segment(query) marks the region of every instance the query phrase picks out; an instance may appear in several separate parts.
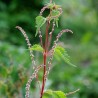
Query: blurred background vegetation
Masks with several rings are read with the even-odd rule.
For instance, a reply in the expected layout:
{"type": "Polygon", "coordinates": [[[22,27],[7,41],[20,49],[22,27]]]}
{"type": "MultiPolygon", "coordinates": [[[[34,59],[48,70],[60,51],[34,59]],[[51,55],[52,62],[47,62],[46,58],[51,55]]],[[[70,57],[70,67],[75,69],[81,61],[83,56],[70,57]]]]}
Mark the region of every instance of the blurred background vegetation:
{"type": "MultiPolygon", "coordinates": [[[[76,90],[76,89],[80,88],[80,91],[73,95],[67,97],[70,98],[98,98],[98,0],[54,0],[56,3],[61,5],[63,9],[63,13],[61,17],[60,16],[59,26],[54,33],[54,37],[61,29],[67,28],[71,29],[74,33],[73,35],[69,34],[65,34],[60,40],[60,44],[62,44],[66,49],[71,57],[71,60],[73,64],[77,65],[77,68],[71,67],[73,66],[68,66],[65,62],[60,59],[57,62],[54,58],[53,64],[54,66],[51,72],[47,81],[46,88],[56,90],[61,90],[65,92],[65,93],[76,90]]],[[[39,41],[38,37],[34,38],[36,29],[35,26],[35,18],[39,13],[40,9],[50,0],[0,0],[0,98],[24,98],[25,92],[25,85],[27,80],[29,76],[33,71],[31,62],[27,48],[26,43],[22,35],[19,31],[15,29],[15,26],[19,25],[20,26],[26,31],[29,37],[32,44],[39,43],[39,41]]],[[[31,97],[33,94],[33,98],[36,98],[38,86],[36,86],[35,81],[35,79],[33,83],[32,81],[31,92],[31,97]]],[[[40,55],[39,53],[35,53],[36,57],[36,61],[40,61],[40,55]]],[[[55,37],[52,39],[54,40],[55,37]]]]}

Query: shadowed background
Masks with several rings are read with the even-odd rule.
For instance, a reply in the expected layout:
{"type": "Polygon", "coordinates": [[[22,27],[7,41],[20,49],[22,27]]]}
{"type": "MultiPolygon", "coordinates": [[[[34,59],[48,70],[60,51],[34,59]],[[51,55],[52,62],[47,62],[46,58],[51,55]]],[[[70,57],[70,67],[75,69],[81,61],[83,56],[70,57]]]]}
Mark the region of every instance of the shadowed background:
{"type": "MultiPolygon", "coordinates": [[[[53,68],[51,71],[47,81],[46,88],[56,90],[61,90],[65,92],[66,93],[72,91],[73,91],[79,88],[81,90],[80,91],[73,95],[67,97],[70,98],[98,98],[98,0],[54,0],[57,4],[61,5],[63,9],[63,13],[60,18],[59,23],[59,27],[55,29],[53,40],[55,40],[55,36],[63,29],[70,29],[74,32],[73,36],[72,34],[64,34],[60,40],[60,44],[64,46],[68,52],[70,56],[71,62],[76,65],[77,65],[77,68],[72,67],[67,64],[61,59],[55,60],[54,58],[53,63],[53,68]]],[[[38,35],[36,38],[35,35],[36,30],[35,25],[35,19],[38,14],[39,14],[40,10],[44,5],[44,4],[48,3],[48,0],[0,0],[0,98],[24,98],[25,92],[25,85],[29,76],[30,76],[33,71],[31,61],[29,56],[29,52],[27,49],[26,43],[23,36],[22,35],[16,28],[15,30],[15,26],[19,25],[20,26],[24,29],[29,37],[32,44],[38,44],[39,40],[38,35]]],[[[36,87],[35,81],[35,79],[33,83],[32,81],[31,90],[31,97],[37,98],[39,98],[35,96],[38,95],[38,84],[36,87]]],[[[39,53],[35,53],[36,57],[36,60],[38,63],[42,61],[41,56],[43,56],[39,53]]],[[[41,72],[39,77],[40,78],[42,73],[41,72]]],[[[44,12],[47,14],[48,12],[49,11],[44,12]]],[[[42,31],[43,35],[44,37],[44,32],[43,33],[42,31]]],[[[44,27],[43,30],[44,31],[44,27]]]]}

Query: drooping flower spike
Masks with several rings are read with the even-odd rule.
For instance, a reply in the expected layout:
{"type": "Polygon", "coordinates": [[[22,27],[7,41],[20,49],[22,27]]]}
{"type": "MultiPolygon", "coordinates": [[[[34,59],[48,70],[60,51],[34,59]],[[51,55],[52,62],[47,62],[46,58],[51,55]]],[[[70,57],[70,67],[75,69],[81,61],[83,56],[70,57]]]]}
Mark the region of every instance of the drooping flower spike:
{"type": "Polygon", "coordinates": [[[63,29],[65,30],[60,31],[60,34],[59,32],[57,36],[56,37],[56,41],[55,39],[54,44],[51,50],[49,62],[48,60],[48,69],[46,74],[48,75],[50,71],[52,62],[54,51],[55,53],[55,49],[57,45],[57,43],[59,39],[62,35],[63,33],[67,32],[74,33],[72,31],[68,29],[63,29]]]}
{"type": "Polygon", "coordinates": [[[35,62],[33,52],[30,48],[31,48],[31,44],[28,37],[26,33],[20,26],[16,26],[16,28],[20,30],[24,37],[27,43],[30,54],[30,56],[32,61],[33,67],[34,70],[35,68],[35,64],[36,66],[35,62]]]}
{"type": "Polygon", "coordinates": [[[42,16],[44,11],[47,9],[49,9],[48,6],[44,6],[41,10],[39,15],[42,16]]]}
{"type": "Polygon", "coordinates": [[[29,98],[29,96],[30,86],[33,79],[36,78],[37,75],[39,70],[43,67],[43,65],[39,65],[41,66],[36,67],[33,74],[32,74],[27,82],[26,87],[26,93],[25,98],[29,98]]]}

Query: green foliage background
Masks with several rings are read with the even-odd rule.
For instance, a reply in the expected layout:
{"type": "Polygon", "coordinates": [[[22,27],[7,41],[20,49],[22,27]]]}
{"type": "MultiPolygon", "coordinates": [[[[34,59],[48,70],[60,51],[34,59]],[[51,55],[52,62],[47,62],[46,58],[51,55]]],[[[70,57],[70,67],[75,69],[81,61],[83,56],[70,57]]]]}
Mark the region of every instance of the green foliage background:
{"type": "MultiPolygon", "coordinates": [[[[60,90],[66,93],[77,89],[80,88],[80,91],[75,94],[71,96],[68,96],[68,98],[98,98],[98,0],[54,0],[57,4],[61,5],[63,9],[63,13],[59,21],[59,26],[54,33],[53,41],[55,37],[59,31],[65,28],[67,28],[71,29],[74,33],[73,35],[69,34],[65,34],[60,40],[60,44],[65,47],[71,57],[71,60],[73,64],[77,65],[77,68],[72,67],[67,64],[62,60],[60,58],[56,60],[54,58],[53,63],[53,68],[50,73],[48,80],[47,79],[46,89],[60,90]]],[[[36,28],[35,30],[35,18],[39,13],[40,9],[49,1],[47,0],[0,0],[0,98],[24,98],[25,92],[25,85],[27,80],[29,76],[33,71],[32,66],[26,44],[22,35],[19,31],[14,28],[18,25],[24,28],[28,35],[32,44],[38,44],[39,42],[38,35],[35,39],[36,28]]],[[[35,79],[32,83],[31,90],[31,95],[35,98],[39,98],[35,96],[38,95],[38,86],[36,86],[35,81],[35,79]]],[[[36,60],[38,64],[42,61],[41,56],[43,56],[39,53],[35,53],[36,57],[36,60]]],[[[47,15],[48,11],[47,12],[46,10],[45,15],[47,15]]],[[[40,73],[40,78],[42,73],[40,73]]],[[[44,29],[43,27],[43,31],[44,33],[44,29]]]]}

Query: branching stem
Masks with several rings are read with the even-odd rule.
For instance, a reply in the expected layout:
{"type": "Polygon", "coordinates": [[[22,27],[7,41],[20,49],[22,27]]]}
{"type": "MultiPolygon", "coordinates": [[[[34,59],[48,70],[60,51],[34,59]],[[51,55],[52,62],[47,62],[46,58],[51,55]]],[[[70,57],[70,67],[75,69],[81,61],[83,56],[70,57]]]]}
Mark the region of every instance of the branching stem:
{"type": "MultiPolygon", "coordinates": [[[[62,35],[64,32],[69,32],[73,33],[72,31],[68,29],[63,29],[65,30],[60,31],[60,34],[59,32],[55,40],[52,48],[49,53],[49,48],[51,43],[52,37],[52,35],[54,31],[55,25],[55,21],[53,21],[53,24],[51,32],[49,34],[50,22],[50,21],[54,19],[54,20],[58,18],[62,13],[62,11],[63,13],[62,8],[58,8],[57,6],[57,9],[56,8],[55,4],[51,9],[51,5],[50,8],[48,4],[47,6],[44,6],[41,10],[39,15],[42,16],[44,11],[47,9],[50,9],[50,13],[48,17],[47,16],[45,23],[46,21],[46,27],[45,38],[45,42],[43,43],[42,37],[41,30],[38,31],[41,45],[43,48],[43,64],[37,67],[34,66],[34,73],[32,74],[27,82],[26,87],[26,93],[25,98],[29,98],[29,96],[30,86],[33,79],[36,78],[37,81],[39,85],[40,91],[40,98],[42,98],[43,97],[45,85],[47,77],[51,68],[51,64],[53,57],[53,55],[55,51],[55,49],[57,45],[57,43],[59,39],[62,35]],[[40,81],[38,79],[38,73],[41,68],[43,68],[43,74],[42,81],[42,85],[40,88],[40,81]],[[52,10],[53,10],[55,9],[57,10],[59,11],[59,14],[54,16],[52,16],[52,10]],[[47,55],[48,57],[50,53],[50,57],[48,63],[47,60],[47,55]],[[46,66],[47,65],[49,66],[46,66]]],[[[26,33],[21,27],[17,26],[15,27],[20,30],[25,38],[26,41],[30,52],[31,59],[33,64],[36,65],[35,62],[33,53],[31,49],[31,44],[28,37],[26,33]]],[[[79,91],[79,89],[77,90],[72,92],[67,93],[66,96],[70,95],[77,92],[78,91],[79,91]]],[[[52,0],[50,0],[50,3],[52,3],[52,0]]]]}

